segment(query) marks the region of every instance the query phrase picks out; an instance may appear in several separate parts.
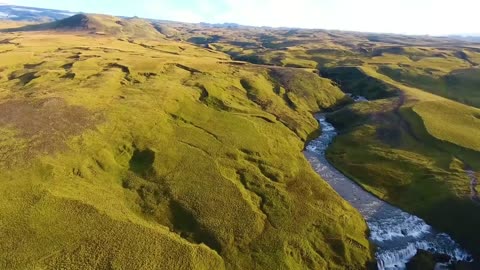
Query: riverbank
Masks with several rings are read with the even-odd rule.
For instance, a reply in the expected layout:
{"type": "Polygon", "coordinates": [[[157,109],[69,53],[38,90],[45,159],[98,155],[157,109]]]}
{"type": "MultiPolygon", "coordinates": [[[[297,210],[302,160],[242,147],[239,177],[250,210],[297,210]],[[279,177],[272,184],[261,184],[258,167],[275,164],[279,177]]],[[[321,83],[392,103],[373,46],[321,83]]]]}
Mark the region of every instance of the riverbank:
{"type": "MultiPolygon", "coordinates": [[[[480,254],[478,228],[480,224],[480,215],[475,215],[478,211],[478,204],[471,200],[471,180],[466,173],[464,161],[470,164],[476,160],[480,160],[480,154],[473,151],[462,150],[450,143],[433,138],[426,130],[419,117],[409,106],[408,102],[396,110],[394,105],[398,103],[398,97],[353,104],[338,110],[328,115],[328,120],[338,129],[339,135],[326,153],[328,159],[334,166],[370,192],[407,212],[417,215],[436,228],[449,234],[471,252],[477,260],[480,254]]],[[[473,170],[478,172],[478,165],[473,170]]]]}
{"type": "Polygon", "coordinates": [[[327,122],[325,116],[320,115],[318,119],[322,128],[322,134],[316,139],[311,141],[305,150],[305,155],[317,173],[324,179],[345,199],[361,212],[366,219],[371,232],[370,237],[373,243],[378,247],[376,255],[378,269],[405,269],[407,263],[414,257],[418,250],[428,250],[436,253],[445,254],[454,261],[470,261],[470,256],[447,235],[436,231],[419,218],[408,214],[379,199],[368,192],[338,171],[328,162],[325,156],[326,151],[337,134],[335,128],[327,122]]]}

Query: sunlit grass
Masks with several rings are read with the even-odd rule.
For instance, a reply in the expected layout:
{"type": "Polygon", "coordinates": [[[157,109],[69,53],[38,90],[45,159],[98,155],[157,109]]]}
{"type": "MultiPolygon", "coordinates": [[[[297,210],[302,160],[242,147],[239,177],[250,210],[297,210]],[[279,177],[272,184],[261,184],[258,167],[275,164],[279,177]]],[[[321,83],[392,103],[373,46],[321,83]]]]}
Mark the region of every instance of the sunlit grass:
{"type": "Polygon", "coordinates": [[[293,69],[277,70],[250,65],[238,66],[228,64],[229,57],[225,54],[207,50],[182,42],[162,41],[121,40],[113,37],[58,34],[58,45],[53,41],[54,33],[19,34],[16,41],[21,45],[2,55],[2,105],[16,100],[24,111],[34,114],[39,121],[29,128],[27,119],[16,119],[13,111],[5,111],[3,121],[10,126],[1,132],[0,160],[5,172],[0,178],[0,208],[2,240],[0,246],[0,266],[7,269],[59,268],[78,269],[120,268],[125,269],[261,269],[311,268],[316,269],[363,268],[371,258],[371,248],[366,236],[367,227],[361,216],[315,174],[301,153],[305,141],[319,126],[311,114],[343,102],[346,96],[335,85],[310,71],[293,69]],[[46,136],[34,136],[24,130],[37,130],[46,136]],[[61,117],[47,113],[61,107],[61,117]],[[67,124],[77,128],[69,133],[62,126],[67,124]]]}

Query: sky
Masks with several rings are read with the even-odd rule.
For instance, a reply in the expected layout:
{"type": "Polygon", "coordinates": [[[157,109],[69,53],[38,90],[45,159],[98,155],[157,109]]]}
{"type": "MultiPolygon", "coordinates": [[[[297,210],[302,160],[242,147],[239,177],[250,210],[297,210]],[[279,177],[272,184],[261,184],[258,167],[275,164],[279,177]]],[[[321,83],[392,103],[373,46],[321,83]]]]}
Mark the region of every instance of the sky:
{"type": "Polygon", "coordinates": [[[132,16],[188,22],[233,23],[256,26],[289,27],[314,28],[389,33],[415,34],[421,35],[480,34],[480,12],[480,0],[293,0],[289,1],[283,0],[137,0],[133,1],[127,0],[0,0],[0,2],[24,6],[40,7],[67,10],[78,12],[98,13],[127,16],[132,16]]]}

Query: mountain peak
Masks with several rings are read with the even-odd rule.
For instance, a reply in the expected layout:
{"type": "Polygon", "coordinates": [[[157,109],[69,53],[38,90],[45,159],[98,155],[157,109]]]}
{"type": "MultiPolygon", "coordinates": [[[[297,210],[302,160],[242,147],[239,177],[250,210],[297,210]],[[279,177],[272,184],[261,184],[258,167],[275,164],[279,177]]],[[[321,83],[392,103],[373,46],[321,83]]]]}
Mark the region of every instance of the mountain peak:
{"type": "Polygon", "coordinates": [[[101,34],[117,36],[122,36],[144,38],[160,38],[164,36],[156,30],[152,24],[147,21],[138,18],[132,19],[123,19],[108,15],[89,14],[81,13],[67,18],[51,22],[25,26],[17,28],[6,29],[2,32],[14,32],[37,31],[85,31],[91,34],[101,34]]]}
{"type": "Polygon", "coordinates": [[[78,14],[56,22],[55,25],[56,23],[57,28],[88,28],[88,22],[92,20],[91,16],[81,13],[83,14],[78,14]]]}

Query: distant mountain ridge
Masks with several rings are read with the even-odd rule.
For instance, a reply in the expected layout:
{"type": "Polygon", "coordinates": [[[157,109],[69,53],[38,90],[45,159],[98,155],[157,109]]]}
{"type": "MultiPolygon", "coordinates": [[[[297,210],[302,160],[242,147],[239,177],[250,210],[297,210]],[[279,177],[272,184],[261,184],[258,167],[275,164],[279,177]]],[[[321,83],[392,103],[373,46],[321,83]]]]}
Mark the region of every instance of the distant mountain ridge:
{"type": "Polygon", "coordinates": [[[59,20],[64,19],[71,16],[76,13],[70,11],[49,9],[30,7],[26,7],[13,5],[3,4],[0,3],[0,20],[24,21],[33,22],[43,22],[59,20]]]}
{"type": "Polygon", "coordinates": [[[44,23],[22,26],[23,27],[4,29],[0,31],[5,32],[41,31],[83,31],[94,34],[102,34],[115,36],[154,39],[162,38],[164,35],[157,31],[151,23],[145,20],[136,18],[120,18],[108,15],[88,14],[76,14],[76,15],[59,20],[44,23]]]}
{"type": "MultiPolygon", "coordinates": [[[[75,12],[64,10],[60,10],[12,5],[0,2],[0,20],[40,23],[51,22],[68,18],[82,12],[81,11],[75,12]]],[[[170,25],[173,24],[182,26],[186,24],[191,25],[196,25],[203,28],[232,29],[249,29],[253,28],[270,29],[297,29],[295,28],[283,27],[279,28],[262,26],[261,27],[244,25],[229,22],[221,23],[209,23],[205,22],[193,23],[185,23],[177,21],[164,20],[160,19],[142,18],[144,20],[154,24],[157,30],[167,27],[166,24],[170,25]]],[[[447,38],[470,42],[480,42],[480,33],[466,33],[464,34],[455,34],[443,36],[447,38]]],[[[162,33],[167,36],[171,35],[172,31],[167,29],[168,34],[162,33]]],[[[133,17],[121,16],[115,16],[124,19],[133,17]]],[[[408,36],[410,35],[394,34],[396,36],[408,36]]],[[[353,32],[351,31],[340,31],[343,32],[353,32]]]]}
{"type": "Polygon", "coordinates": [[[470,34],[466,35],[451,35],[448,37],[464,41],[473,42],[480,42],[480,34],[470,34]]]}

